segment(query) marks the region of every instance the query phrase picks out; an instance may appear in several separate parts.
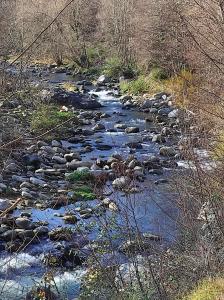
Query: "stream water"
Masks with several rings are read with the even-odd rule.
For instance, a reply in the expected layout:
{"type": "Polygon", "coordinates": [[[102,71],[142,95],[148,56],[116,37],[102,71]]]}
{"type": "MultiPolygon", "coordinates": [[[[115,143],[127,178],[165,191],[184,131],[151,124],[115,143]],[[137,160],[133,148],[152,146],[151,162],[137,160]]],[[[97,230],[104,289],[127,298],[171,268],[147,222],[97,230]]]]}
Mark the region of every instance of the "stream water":
{"type": "MultiPolygon", "coordinates": [[[[24,295],[34,286],[38,286],[43,281],[43,277],[46,272],[52,272],[54,277],[54,284],[62,296],[62,299],[75,299],[79,293],[81,278],[86,272],[85,268],[78,268],[74,270],[62,269],[50,269],[42,263],[42,258],[55,248],[55,243],[48,240],[43,240],[40,244],[34,245],[30,245],[24,252],[15,254],[2,253],[0,260],[0,300],[20,300],[24,299],[24,295]]],[[[98,158],[107,159],[110,155],[115,153],[120,154],[124,157],[128,156],[130,152],[130,148],[125,145],[131,142],[138,142],[142,144],[142,148],[136,150],[135,156],[141,161],[154,154],[158,154],[159,148],[158,144],[152,142],[147,138],[153,130],[153,124],[145,122],[146,114],[135,109],[131,110],[123,110],[119,99],[109,94],[110,90],[104,90],[97,93],[99,102],[104,106],[99,110],[112,116],[102,121],[106,128],[104,131],[96,132],[92,135],[87,137],[86,141],[94,147],[94,151],[82,155],[83,160],[91,160],[98,158]],[[140,128],[140,133],[126,134],[122,131],[111,131],[118,122],[130,126],[135,126],[140,128]],[[110,145],[112,149],[105,151],[97,150],[97,140],[100,140],[102,145],[110,145]]],[[[113,201],[120,205],[122,210],[117,219],[118,224],[124,224],[124,219],[122,216],[129,210],[134,212],[133,218],[130,214],[130,221],[133,226],[137,226],[140,232],[148,232],[162,236],[167,244],[174,242],[177,234],[176,222],[178,213],[173,203],[174,195],[169,189],[168,184],[154,185],[155,180],[169,178],[171,170],[165,168],[162,175],[147,175],[146,180],[138,185],[140,192],[127,197],[121,192],[113,191],[112,187],[109,182],[105,189],[113,192],[113,201]]],[[[58,210],[50,208],[43,210],[32,208],[22,211],[31,212],[33,221],[48,221],[50,229],[65,225],[63,220],[54,214],[62,214],[67,211],[74,211],[81,203],[76,203],[69,206],[63,207],[58,210]]],[[[59,85],[64,82],[68,82],[75,83],[71,76],[64,74],[51,74],[44,74],[41,84],[59,85]]],[[[69,143],[62,138],[61,140],[64,147],[70,147],[80,150],[82,145],[69,143]]],[[[99,232],[95,229],[89,233],[88,239],[93,240],[98,238],[99,232]]],[[[94,217],[81,222],[84,227],[93,222],[94,217]]],[[[88,202],[88,205],[94,207],[98,201],[88,202]]],[[[21,210],[17,210],[13,213],[16,216],[20,215],[21,210]]],[[[34,82],[37,83],[41,80],[34,77],[34,82]]],[[[125,262],[126,258],[121,258],[121,262],[125,262]]],[[[100,220],[94,219],[96,224],[100,220]]],[[[87,124],[85,128],[91,128],[87,124]]],[[[69,226],[74,227],[77,225],[70,225],[69,226]]]]}

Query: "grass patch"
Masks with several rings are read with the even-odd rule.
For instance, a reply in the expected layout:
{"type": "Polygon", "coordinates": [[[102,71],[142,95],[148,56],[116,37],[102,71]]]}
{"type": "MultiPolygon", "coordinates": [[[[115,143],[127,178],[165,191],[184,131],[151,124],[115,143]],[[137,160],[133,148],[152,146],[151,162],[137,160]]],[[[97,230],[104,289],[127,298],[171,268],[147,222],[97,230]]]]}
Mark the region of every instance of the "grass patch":
{"type": "Polygon", "coordinates": [[[149,92],[156,92],[161,91],[162,88],[163,90],[163,81],[168,78],[168,76],[164,70],[158,67],[154,67],[148,75],[142,75],[138,77],[138,78],[134,80],[129,82],[125,82],[125,81],[120,84],[120,86],[122,93],[130,93],[134,95],[137,95],[149,92]]]}
{"type": "Polygon", "coordinates": [[[184,69],[178,73],[170,77],[169,78],[165,71],[159,68],[153,68],[149,75],[141,75],[135,80],[128,82],[125,81],[120,84],[120,88],[122,93],[127,93],[135,95],[140,95],[144,93],[155,93],[163,91],[175,95],[175,100],[177,105],[184,108],[189,107],[190,101],[192,101],[193,95],[196,91],[195,79],[192,72],[188,70],[184,69]]]}
{"type": "Polygon", "coordinates": [[[73,182],[88,181],[93,179],[93,175],[88,171],[76,171],[78,170],[75,171],[67,176],[67,179],[71,182],[73,182]]]}
{"type": "Polygon", "coordinates": [[[176,103],[180,106],[185,108],[189,107],[190,101],[192,101],[193,96],[196,91],[195,79],[192,72],[188,70],[184,69],[179,72],[179,73],[164,81],[164,88],[175,96],[176,103]]]}
{"type": "Polygon", "coordinates": [[[76,187],[74,190],[74,195],[77,200],[85,200],[87,201],[96,199],[96,195],[95,194],[92,187],[86,186],[79,186],[81,187],[76,187]]]}
{"type": "Polygon", "coordinates": [[[113,57],[111,58],[106,60],[105,64],[102,71],[105,75],[112,79],[116,79],[120,77],[120,76],[124,76],[127,78],[133,78],[136,76],[137,72],[137,71],[134,65],[131,64],[124,66],[120,59],[116,58],[117,57],[113,57]]]}
{"type": "Polygon", "coordinates": [[[222,278],[218,278],[216,279],[210,280],[206,280],[201,283],[190,295],[186,296],[183,300],[219,300],[224,299],[224,279],[222,278]]]}
{"type": "Polygon", "coordinates": [[[56,106],[50,105],[40,105],[40,107],[39,105],[34,113],[33,113],[31,121],[31,129],[35,132],[40,132],[40,131],[53,129],[55,126],[59,125],[74,116],[74,113],[70,112],[60,112],[56,106]]]}

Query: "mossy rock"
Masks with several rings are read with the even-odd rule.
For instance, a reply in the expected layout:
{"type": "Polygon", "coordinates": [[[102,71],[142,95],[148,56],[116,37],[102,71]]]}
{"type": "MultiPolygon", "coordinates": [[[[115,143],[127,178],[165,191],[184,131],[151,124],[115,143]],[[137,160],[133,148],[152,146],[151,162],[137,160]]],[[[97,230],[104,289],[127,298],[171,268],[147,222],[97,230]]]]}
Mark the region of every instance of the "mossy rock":
{"type": "Polygon", "coordinates": [[[74,189],[74,195],[73,199],[77,201],[81,201],[85,200],[86,201],[95,200],[96,198],[96,194],[94,192],[92,187],[86,186],[79,186],[74,189]]]}
{"type": "Polygon", "coordinates": [[[80,182],[89,181],[93,179],[93,175],[87,170],[83,171],[79,171],[77,170],[67,176],[67,179],[71,182],[80,182]]]}

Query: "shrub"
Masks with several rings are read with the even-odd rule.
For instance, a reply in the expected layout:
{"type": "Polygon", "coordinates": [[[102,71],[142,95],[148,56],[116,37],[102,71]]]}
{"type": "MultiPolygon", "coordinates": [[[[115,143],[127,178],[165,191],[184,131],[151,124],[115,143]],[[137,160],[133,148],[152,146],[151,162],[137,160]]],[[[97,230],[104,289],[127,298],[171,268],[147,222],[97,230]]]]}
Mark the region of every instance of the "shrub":
{"type": "Polygon", "coordinates": [[[56,126],[61,124],[61,122],[63,122],[73,117],[75,115],[71,112],[60,112],[56,106],[50,105],[40,105],[33,114],[32,116],[31,123],[31,127],[34,132],[39,132],[39,131],[52,129],[56,126]]]}
{"type": "Polygon", "coordinates": [[[219,300],[223,299],[224,295],[224,279],[222,278],[219,278],[211,280],[206,280],[201,283],[190,295],[186,296],[183,300],[219,300]]]}

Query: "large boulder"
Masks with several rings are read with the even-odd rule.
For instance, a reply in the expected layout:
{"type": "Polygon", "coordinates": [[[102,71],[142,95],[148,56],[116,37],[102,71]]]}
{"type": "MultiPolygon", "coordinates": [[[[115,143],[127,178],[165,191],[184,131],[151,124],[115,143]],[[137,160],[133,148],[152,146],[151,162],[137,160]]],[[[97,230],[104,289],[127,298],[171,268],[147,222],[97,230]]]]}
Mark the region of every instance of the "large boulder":
{"type": "Polygon", "coordinates": [[[97,100],[93,99],[88,96],[78,93],[66,91],[59,89],[55,91],[51,97],[51,102],[61,105],[72,105],[74,108],[79,109],[97,109],[101,107],[102,106],[97,100]]]}

